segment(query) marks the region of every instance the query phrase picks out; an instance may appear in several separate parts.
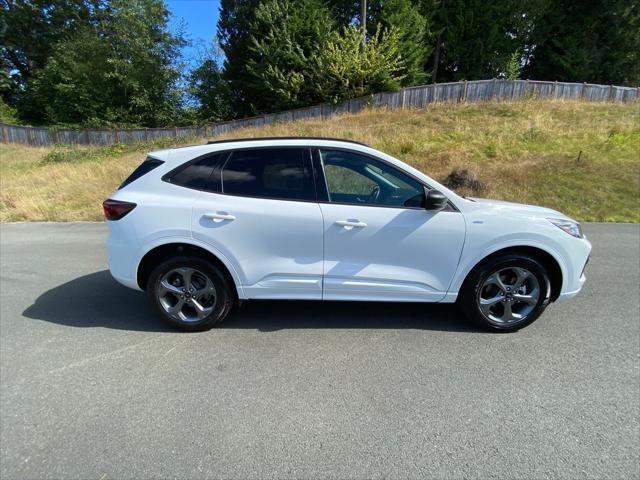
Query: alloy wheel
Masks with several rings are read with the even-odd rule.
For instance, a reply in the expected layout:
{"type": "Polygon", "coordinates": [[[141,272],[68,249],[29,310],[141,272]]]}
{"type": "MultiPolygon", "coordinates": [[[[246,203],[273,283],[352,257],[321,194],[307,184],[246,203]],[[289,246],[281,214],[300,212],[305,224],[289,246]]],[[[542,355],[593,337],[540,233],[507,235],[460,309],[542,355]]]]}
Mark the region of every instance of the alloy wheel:
{"type": "Polygon", "coordinates": [[[216,289],[211,279],[201,271],[190,267],[182,267],[171,270],[162,276],[156,290],[157,299],[166,313],[177,321],[190,323],[201,321],[213,312],[216,302],[216,289]]]}
{"type": "Polygon", "coordinates": [[[480,311],[485,318],[496,325],[513,325],[525,321],[534,310],[540,298],[541,292],[538,280],[532,272],[522,267],[507,267],[498,270],[489,275],[484,281],[478,293],[477,302],[480,311]]]}

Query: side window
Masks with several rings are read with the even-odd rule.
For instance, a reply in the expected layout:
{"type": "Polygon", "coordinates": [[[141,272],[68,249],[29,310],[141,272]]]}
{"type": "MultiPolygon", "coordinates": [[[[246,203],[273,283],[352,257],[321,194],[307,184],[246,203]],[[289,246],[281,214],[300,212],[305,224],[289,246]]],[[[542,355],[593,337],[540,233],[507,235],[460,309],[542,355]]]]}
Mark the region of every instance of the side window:
{"type": "Polygon", "coordinates": [[[309,150],[298,148],[265,148],[261,149],[242,150],[234,151],[224,167],[222,174],[222,184],[224,193],[235,195],[290,200],[315,200],[315,190],[309,164],[309,150]]]}
{"type": "Polygon", "coordinates": [[[188,165],[170,176],[168,180],[170,183],[189,188],[214,192],[221,192],[220,179],[220,166],[222,160],[227,156],[225,152],[206,156],[188,165]]]}
{"type": "Polygon", "coordinates": [[[165,162],[148,156],[147,159],[140,165],[122,182],[118,188],[119,190],[145,175],[165,162]]]}
{"type": "Polygon", "coordinates": [[[320,154],[324,170],[329,197],[329,201],[337,203],[399,207],[421,207],[424,196],[424,191],[421,183],[392,166],[364,155],[349,151],[321,149],[320,154]]]}

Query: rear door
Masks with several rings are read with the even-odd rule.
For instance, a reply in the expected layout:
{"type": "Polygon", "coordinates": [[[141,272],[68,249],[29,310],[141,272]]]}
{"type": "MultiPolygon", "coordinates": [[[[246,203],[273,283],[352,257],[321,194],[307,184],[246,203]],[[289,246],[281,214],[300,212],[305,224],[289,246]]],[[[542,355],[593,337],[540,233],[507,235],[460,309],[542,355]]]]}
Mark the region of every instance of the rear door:
{"type": "Polygon", "coordinates": [[[285,298],[320,299],[322,294],[323,242],[322,234],[323,224],[312,175],[310,149],[297,147],[261,148],[239,149],[228,153],[219,165],[213,169],[210,191],[198,191],[192,210],[192,232],[194,238],[209,245],[231,262],[241,280],[245,298],[285,298]]]}
{"type": "Polygon", "coordinates": [[[461,214],[452,208],[436,212],[425,210],[422,206],[424,191],[422,183],[386,162],[354,151],[335,149],[319,149],[315,160],[316,169],[324,173],[326,192],[320,193],[325,199],[320,205],[323,214],[324,236],[324,278],[323,298],[332,300],[349,299],[401,301],[439,301],[444,297],[458,264],[465,236],[465,225],[461,214]]]}

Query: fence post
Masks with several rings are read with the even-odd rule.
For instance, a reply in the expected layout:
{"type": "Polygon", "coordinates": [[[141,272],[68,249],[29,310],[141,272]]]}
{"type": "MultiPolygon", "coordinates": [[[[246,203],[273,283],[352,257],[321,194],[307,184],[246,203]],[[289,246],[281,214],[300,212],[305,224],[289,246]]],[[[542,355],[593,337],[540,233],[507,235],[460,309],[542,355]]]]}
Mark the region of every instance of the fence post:
{"type": "Polygon", "coordinates": [[[557,83],[558,85],[557,79],[554,83],[554,87],[553,90],[552,95],[554,99],[557,98],[557,83]]]}
{"type": "Polygon", "coordinates": [[[610,85],[609,88],[609,92],[608,101],[610,101],[612,100],[613,92],[613,85],[610,85]]]}
{"type": "Polygon", "coordinates": [[[493,78],[492,81],[492,87],[490,100],[495,100],[496,97],[495,92],[496,82],[496,78],[493,78]]]}
{"type": "Polygon", "coordinates": [[[401,109],[405,109],[405,94],[406,92],[404,88],[402,89],[401,90],[401,109]]]}
{"type": "Polygon", "coordinates": [[[584,97],[586,86],[586,82],[583,82],[580,94],[580,99],[583,99],[584,97]]]}
{"type": "Polygon", "coordinates": [[[466,102],[467,95],[467,91],[468,85],[467,80],[464,80],[463,93],[462,98],[462,102],[466,102]]]}
{"type": "Polygon", "coordinates": [[[3,124],[1,129],[0,130],[2,133],[2,143],[9,143],[8,140],[9,140],[8,135],[8,128],[7,126],[3,124]]]}

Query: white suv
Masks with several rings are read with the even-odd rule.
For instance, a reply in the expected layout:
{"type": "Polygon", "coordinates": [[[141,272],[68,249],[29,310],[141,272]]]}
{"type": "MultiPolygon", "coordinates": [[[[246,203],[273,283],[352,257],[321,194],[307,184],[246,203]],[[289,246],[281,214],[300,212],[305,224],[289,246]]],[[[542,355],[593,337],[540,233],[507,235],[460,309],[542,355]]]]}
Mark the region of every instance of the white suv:
{"type": "Polygon", "coordinates": [[[223,321],[236,301],[252,299],[282,299],[458,303],[467,316],[481,327],[501,331],[514,331],[535,321],[550,302],[576,295],[585,281],[584,271],[591,249],[578,223],[551,209],[497,201],[463,198],[409,165],[372,148],[352,141],[315,138],[257,138],[214,142],[204,145],[153,152],[103,205],[109,228],[109,266],[114,279],[131,288],[145,290],[155,310],[166,322],[185,330],[205,330],[223,321]]]}

